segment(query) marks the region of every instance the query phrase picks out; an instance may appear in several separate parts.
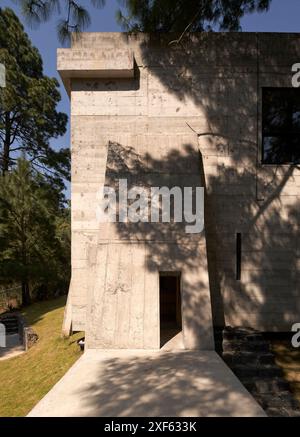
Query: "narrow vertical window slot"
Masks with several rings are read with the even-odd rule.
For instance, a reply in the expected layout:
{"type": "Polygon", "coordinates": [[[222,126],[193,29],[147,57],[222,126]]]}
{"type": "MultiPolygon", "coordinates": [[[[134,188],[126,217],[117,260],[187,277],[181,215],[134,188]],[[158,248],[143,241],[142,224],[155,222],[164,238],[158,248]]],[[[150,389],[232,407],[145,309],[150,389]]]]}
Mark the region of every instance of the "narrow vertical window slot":
{"type": "Polygon", "coordinates": [[[241,258],[242,246],[242,242],[241,233],[237,233],[236,236],[236,280],[241,280],[241,258]]]}

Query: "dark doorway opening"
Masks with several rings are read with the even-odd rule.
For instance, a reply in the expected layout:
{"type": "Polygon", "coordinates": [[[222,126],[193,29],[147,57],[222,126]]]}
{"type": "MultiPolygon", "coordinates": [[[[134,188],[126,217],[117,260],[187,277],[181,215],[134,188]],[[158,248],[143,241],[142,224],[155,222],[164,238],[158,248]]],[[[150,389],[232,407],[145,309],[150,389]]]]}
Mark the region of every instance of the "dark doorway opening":
{"type": "Polygon", "coordinates": [[[160,300],[160,345],[161,347],[174,337],[181,332],[182,328],[181,299],[181,277],[180,272],[160,272],[159,280],[160,300]]]}

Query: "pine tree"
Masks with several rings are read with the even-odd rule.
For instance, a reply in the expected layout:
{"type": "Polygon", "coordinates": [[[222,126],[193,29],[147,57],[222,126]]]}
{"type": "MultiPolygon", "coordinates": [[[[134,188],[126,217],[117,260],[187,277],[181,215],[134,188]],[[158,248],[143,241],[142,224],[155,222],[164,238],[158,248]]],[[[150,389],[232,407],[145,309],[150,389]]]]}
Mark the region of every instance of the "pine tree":
{"type": "Polygon", "coordinates": [[[6,88],[0,88],[0,167],[3,174],[9,171],[15,164],[18,157],[25,153],[32,162],[36,168],[54,178],[57,183],[63,184],[63,178],[69,178],[70,165],[69,148],[63,148],[57,151],[50,146],[50,138],[57,138],[66,132],[67,116],[56,109],[61,97],[58,89],[59,85],[56,79],[43,75],[43,65],[41,57],[37,49],[33,47],[20,22],[12,10],[0,8],[0,62],[6,66],[6,88]]]}
{"type": "Polygon", "coordinates": [[[22,288],[22,301],[25,306],[31,302],[30,287],[41,287],[45,295],[49,294],[49,287],[56,287],[63,283],[67,284],[69,280],[70,252],[69,221],[68,215],[62,205],[62,199],[57,190],[44,179],[40,174],[36,173],[28,161],[23,158],[20,158],[14,171],[7,173],[1,177],[0,192],[0,279],[2,283],[19,282],[22,288]]]}
{"type": "MultiPolygon", "coordinates": [[[[64,43],[69,40],[71,32],[78,33],[86,29],[90,24],[90,14],[86,7],[86,1],[84,1],[85,6],[80,2],[76,0],[17,0],[21,5],[23,14],[26,17],[30,24],[40,24],[40,23],[48,20],[54,14],[58,14],[60,18],[57,25],[58,35],[61,42],[64,43]]],[[[105,0],[89,0],[88,3],[97,8],[101,8],[106,4],[105,0]]]]}
{"type": "Polygon", "coordinates": [[[123,0],[122,3],[126,13],[121,10],[118,13],[118,19],[125,29],[131,31],[154,32],[177,32],[223,30],[236,31],[240,30],[240,20],[246,14],[256,12],[260,12],[268,10],[272,0],[169,0],[123,0]]]}

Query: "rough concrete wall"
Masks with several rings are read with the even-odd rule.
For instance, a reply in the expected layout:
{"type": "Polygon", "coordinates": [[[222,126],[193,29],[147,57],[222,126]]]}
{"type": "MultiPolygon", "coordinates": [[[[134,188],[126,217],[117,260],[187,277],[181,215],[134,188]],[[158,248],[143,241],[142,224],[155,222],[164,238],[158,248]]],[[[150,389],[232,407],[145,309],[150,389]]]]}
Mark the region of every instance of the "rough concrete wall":
{"type": "MultiPolygon", "coordinates": [[[[73,269],[72,286],[73,328],[78,329],[85,322],[87,313],[86,338],[88,347],[159,348],[159,271],[182,271],[183,328],[185,348],[213,348],[212,327],[205,238],[203,234],[192,236],[185,233],[182,224],[150,224],[146,223],[130,224],[98,224],[96,216],[97,191],[103,183],[113,187],[119,179],[128,179],[128,188],[137,185],[145,187],[160,186],[202,186],[200,167],[201,163],[197,137],[194,133],[171,133],[156,120],[149,129],[147,120],[124,116],[121,122],[119,117],[99,116],[95,114],[86,116],[76,115],[77,101],[77,92],[73,90],[72,97],[72,176],[72,190],[73,212],[72,219],[73,241],[72,263],[73,269]]],[[[88,106],[90,94],[86,96],[86,103],[82,102],[83,97],[80,90],[78,94],[82,105],[88,106]]],[[[101,91],[95,100],[106,96],[101,91]]],[[[81,90],[84,83],[75,85],[81,90]]]]}
{"type": "MultiPolygon", "coordinates": [[[[260,165],[261,147],[261,86],[291,86],[291,65],[299,60],[300,51],[299,36],[284,34],[214,34],[189,36],[179,45],[168,46],[166,37],[132,36],[117,34],[86,34],[72,46],[77,50],[94,49],[132,49],[136,64],[135,79],[102,79],[72,80],[72,135],[73,177],[72,198],[73,204],[72,227],[73,233],[72,254],[73,280],[77,285],[72,292],[74,329],[84,329],[87,305],[89,300],[90,330],[98,324],[93,322],[115,314],[116,308],[123,307],[128,315],[132,307],[121,291],[112,290],[106,315],[92,310],[96,307],[92,302],[99,298],[87,279],[103,281],[104,268],[98,253],[99,246],[107,263],[117,254],[122,256],[109,270],[117,269],[116,275],[125,275],[121,282],[135,284],[142,280],[142,276],[127,278],[128,265],[122,265],[123,255],[131,266],[139,259],[137,266],[150,263],[144,271],[144,290],[152,295],[158,292],[150,278],[157,266],[172,259],[179,270],[185,271],[192,282],[187,288],[191,290],[202,289],[203,284],[197,284],[206,267],[200,241],[192,242],[177,229],[163,228],[152,238],[159,246],[138,239],[146,240],[154,234],[151,228],[123,229],[115,226],[105,227],[99,231],[95,217],[95,198],[98,187],[114,174],[113,169],[107,170],[108,144],[114,145],[129,164],[129,173],[143,184],[167,179],[169,184],[190,181],[191,170],[180,171],[180,166],[200,162],[194,174],[204,176],[206,184],[206,232],[210,289],[215,324],[250,325],[258,329],[287,330],[297,319],[299,312],[299,169],[291,166],[264,166],[260,165]],[[235,279],[235,240],[237,231],[242,233],[242,276],[240,282],[235,279]],[[194,157],[197,149],[201,152],[201,159],[194,157]],[[152,259],[158,258],[152,270],[152,259]]],[[[104,339],[99,331],[90,337],[90,343],[110,346],[118,335],[123,346],[130,345],[130,338],[143,347],[155,347],[157,343],[157,302],[154,298],[152,308],[147,314],[154,326],[153,333],[138,323],[141,314],[136,314],[135,325],[125,329],[126,318],[117,319],[115,333],[109,332],[104,339]],[[121,332],[131,332],[122,337],[121,332]]],[[[190,309],[194,304],[200,308],[202,304],[190,298],[190,309]]],[[[206,305],[210,298],[203,292],[206,305]]],[[[143,305],[148,309],[146,295],[143,305]]],[[[193,326],[192,316],[188,326],[193,326]]]]}

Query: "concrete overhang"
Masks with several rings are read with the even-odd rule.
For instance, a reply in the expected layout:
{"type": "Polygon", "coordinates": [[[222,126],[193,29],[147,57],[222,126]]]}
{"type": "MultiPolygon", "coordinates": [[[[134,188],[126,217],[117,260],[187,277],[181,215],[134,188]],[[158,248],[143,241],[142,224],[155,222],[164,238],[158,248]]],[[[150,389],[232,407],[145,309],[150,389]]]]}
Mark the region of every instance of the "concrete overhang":
{"type": "Polygon", "coordinates": [[[71,90],[71,79],[107,79],[134,78],[134,57],[132,51],[124,49],[120,50],[108,49],[103,50],[95,49],[58,49],[57,54],[57,69],[61,77],[67,92],[70,96],[71,90]]]}

